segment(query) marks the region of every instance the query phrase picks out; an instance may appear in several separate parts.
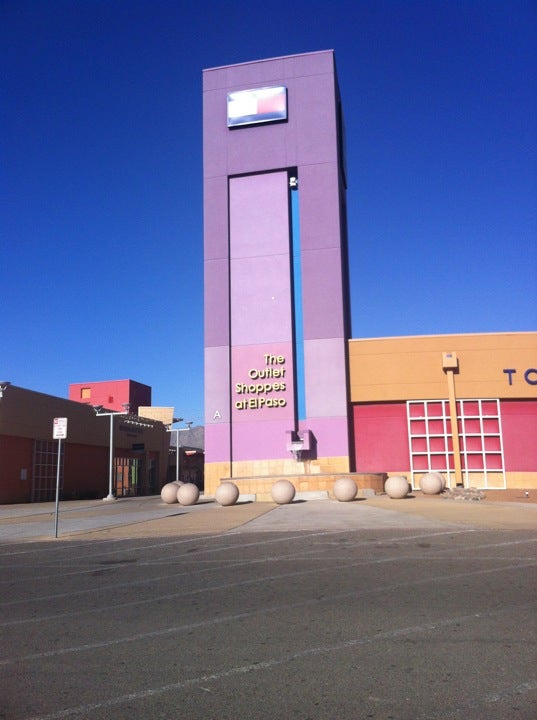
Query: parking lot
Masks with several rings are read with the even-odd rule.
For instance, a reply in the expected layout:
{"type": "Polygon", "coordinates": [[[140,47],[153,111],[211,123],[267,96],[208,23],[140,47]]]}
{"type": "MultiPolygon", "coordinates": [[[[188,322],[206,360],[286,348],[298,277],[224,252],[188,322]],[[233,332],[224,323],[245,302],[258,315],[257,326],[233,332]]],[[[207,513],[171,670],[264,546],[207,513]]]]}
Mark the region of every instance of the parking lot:
{"type": "Polygon", "coordinates": [[[324,499],[300,500],[284,507],[250,502],[223,509],[208,500],[191,508],[164,505],[159,498],[133,498],[111,503],[62,503],[59,539],[53,539],[52,506],[4,506],[0,515],[0,589],[2,656],[0,663],[0,718],[12,720],[169,718],[255,720],[263,718],[413,720],[447,718],[470,720],[534,720],[537,716],[537,506],[520,503],[458,503],[449,500],[416,498],[398,502],[381,497],[347,503],[324,499]]]}

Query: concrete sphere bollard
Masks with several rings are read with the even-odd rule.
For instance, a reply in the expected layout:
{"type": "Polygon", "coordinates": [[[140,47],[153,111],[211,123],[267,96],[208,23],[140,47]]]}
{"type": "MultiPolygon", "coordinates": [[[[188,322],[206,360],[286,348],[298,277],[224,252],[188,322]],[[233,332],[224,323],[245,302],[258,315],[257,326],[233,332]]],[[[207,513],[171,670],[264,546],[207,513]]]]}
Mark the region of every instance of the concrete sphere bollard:
{"type": "Polygon", "coordinates": [[[408,495],[410,488],[406,477],[402,476],[391,476],[386,480],[384,488],[385,491],[388,496],[393,499],[400,499],[404,498],[408,495]]]}
{"type": "Polygon", "coordinates": [[[357,486],[355,482],[352,478],[340,478],[335,481],[333,488],[333,492],[336,499],[341,502],[348,502],[354,500],[358,492],[357,486]]]}
{"type": "Polygon", "coordinates": [[[432,472],[427,474],[436,476],[440,479],[442,487],[442,492],[446,487],[446,481],[443,475],[438,471],[430,471],[432,472]]]}
{"type": "Polygon", "coordinates": [[[432,472],[424,474],[420,481],[420,488],[423,493],[433,495],[441,493],[443,489],[443,480],[439,473],[432,472]]]}
{"type": "Polygon", "coordinates": [[[184,483],[177,489],[176,493],[177,501],[182,505],[192,505],[196,504],[199,498],[200,493],[199,489],[195,484],[191,483],[184,483]]]}
{"type": "Polygon", "coordinates": [[[184,483],[184,482],[180,480],[177,480],[173,481],[173,483],[179,486],[183,485],[184,483]]]}
{"type": "Polygon", "coordinates": [[[218,503],[223,506],[230,506],[235,504],[239,497],[240,492],[238,487],[232,482],[227,481],[220,484],[216,490],[215,494],[215,498],[218,503]]]}
{"type": "Polygon", "coordinates": [[[278,504],[286,504],[291,503],[295,495],[295,487],[291,482],[285,479],[281,479],[274,483],[271,490],[271,494],[274,501],[278,504]]]}
{"type": "Polygon", "coordinates": [[[164,485],[161,490],[161,500],[167,504],[172,504],[177,502],[177,486],[175,482],[171,482],[164,485]]]}

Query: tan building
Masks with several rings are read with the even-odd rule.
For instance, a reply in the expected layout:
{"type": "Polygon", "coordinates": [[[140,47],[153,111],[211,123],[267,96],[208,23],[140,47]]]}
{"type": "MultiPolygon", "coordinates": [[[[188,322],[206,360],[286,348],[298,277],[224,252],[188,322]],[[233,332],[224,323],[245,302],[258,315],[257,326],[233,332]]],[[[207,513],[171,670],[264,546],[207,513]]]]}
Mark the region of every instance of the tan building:
{"type": "Polygon", "coordinates": [[[62,499],[91,498],[106,497],[109,491],[110,439],[113,433],[113,494],[119,496],[156,494],[168,478],[169,434],[162,422],[132,414],[97,414],[91,406],[10,385],[4,384],[1,391],[0,404],[0,503],[20,503],[54,499],[58,464],[58,440],[53,439],[53,418],[67,418],[67,438],[61,441],[60,480],[62,499]]]}

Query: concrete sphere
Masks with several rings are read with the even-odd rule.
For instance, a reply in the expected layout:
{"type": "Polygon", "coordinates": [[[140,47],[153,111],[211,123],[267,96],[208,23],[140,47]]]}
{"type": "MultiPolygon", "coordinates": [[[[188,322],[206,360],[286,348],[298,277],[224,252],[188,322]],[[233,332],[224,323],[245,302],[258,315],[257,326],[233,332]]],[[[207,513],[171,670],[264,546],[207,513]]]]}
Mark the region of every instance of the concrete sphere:
{"type": "Polygon", "coordinates": [[[400,499],[404,498],[408,495],[410,488],[406,477],[402,476],[391,476],[386,480],[384,489],[388,496],[393,499],[400,499]]]}
{"type": "Polygon", "coordinates": [[[177,480],[173,481],[173,483],[179,486],[183,485],[184,483],[184,482],[180,480],[177,480]]]}
{"type": "Polygon", "coordinates": [[[295,495],[295,487],[291,482],[285,479],[281,479],[274,483],[271,490],[271,494],[274,501],[278,504],[286,504],[291,503],[295,495]]]}
{"type": "Polygon", "coordinates": [[[223,506],[230,506],[235,504],[239,497],[240,492],[238,487],[232,482],[227,481],[220,484],[216,490],[215,494],[215,498],[218,503],[223,506]]]}
{"type": "Polygon", "coordinates": [[[200,493],[199,489],[195,484],[191,483],[184,483],[176,490],[176,494],[177,500],[181,505],[192,505],[196,504],[199,498],[200,493]]]}
{"type": "Polygon", "coordinates": [[[354,500],[358,492],[357,486],[354,480],[350,478],[340,478],[335,481],[333,488],[333,492],[336,499],[341,502],[348,502],[354,500]]]}
{"type": "Polygon", "coordinates": [[[439,473],[430,472],[423,475],[420,481],[420,488],[423,493],[433,495],[441,493],[443,489],[443,480],[439,473]]]}
{"type": "Polygon", "coordinates": [[[446,487],[446,481],[444,477],[441,472],[435,471],[430,472],[432,473],[427,473],[429,474],[437,476],[440,480],[442,485],[442,489],[443,491],[446,487]]]}
{"type": "Polygon", "coordinates": [[[172,504],[177,502],[177,486],[175,482],[171,482],[164,485],[161,490],[161,497],[162,501],[168,504],[172,504]]]}

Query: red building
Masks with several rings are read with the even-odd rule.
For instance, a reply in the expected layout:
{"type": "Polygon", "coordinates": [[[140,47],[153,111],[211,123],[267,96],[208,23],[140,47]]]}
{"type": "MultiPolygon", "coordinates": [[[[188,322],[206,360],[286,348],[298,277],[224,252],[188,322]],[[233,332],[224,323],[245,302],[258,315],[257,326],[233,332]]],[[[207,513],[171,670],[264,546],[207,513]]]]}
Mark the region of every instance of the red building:
{"type": "Polygon", "coordinates": [[[152,390],[150,386],[128,379],[121,380],[69,384],[69,400],[95,406],[102,406],[107,409],[120,412],[128,409],[132,413],[137,413],[139,406],[150,406],[152,390]]]}

